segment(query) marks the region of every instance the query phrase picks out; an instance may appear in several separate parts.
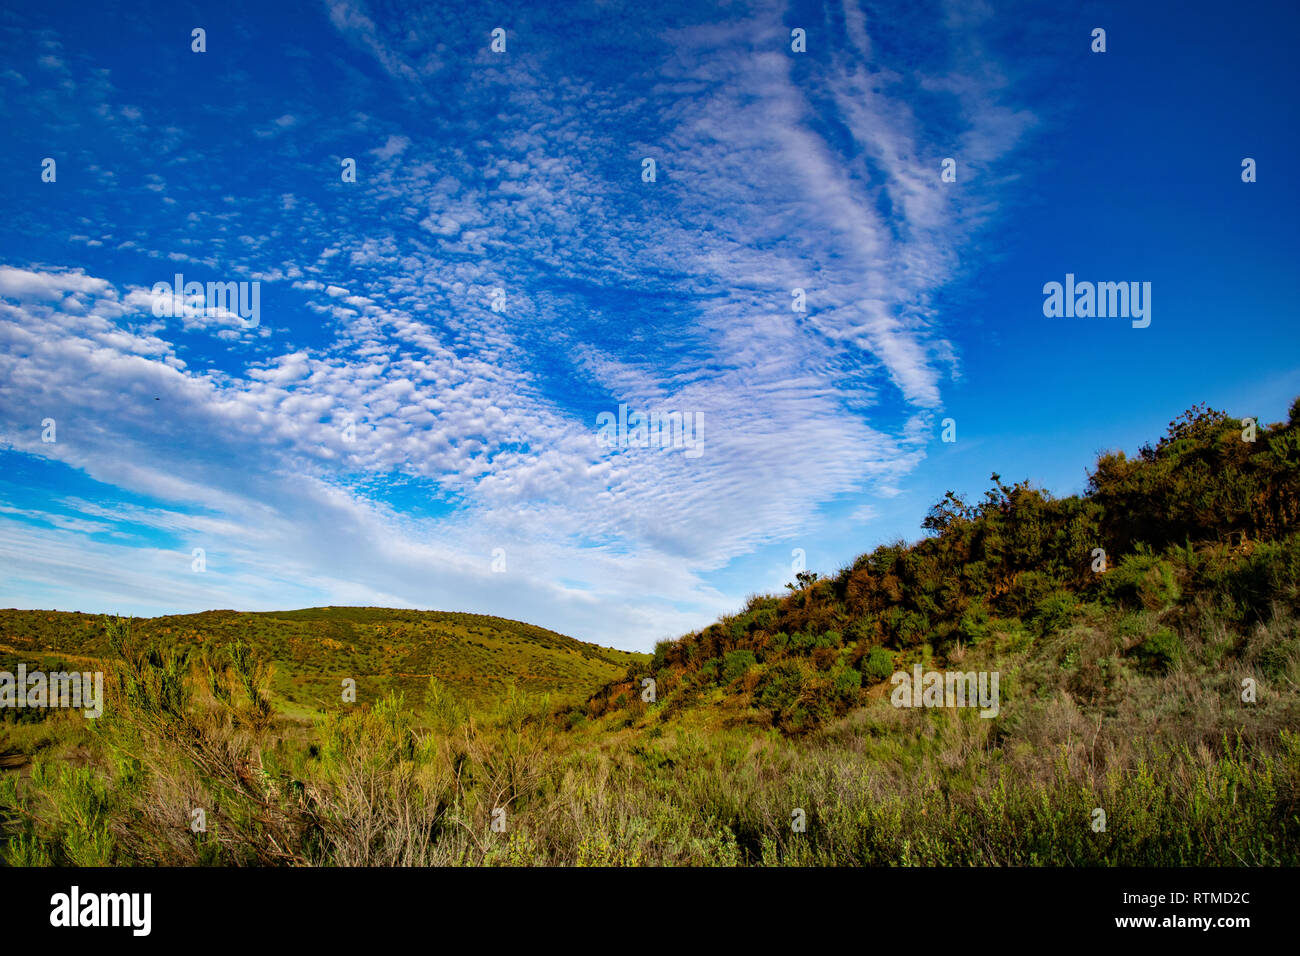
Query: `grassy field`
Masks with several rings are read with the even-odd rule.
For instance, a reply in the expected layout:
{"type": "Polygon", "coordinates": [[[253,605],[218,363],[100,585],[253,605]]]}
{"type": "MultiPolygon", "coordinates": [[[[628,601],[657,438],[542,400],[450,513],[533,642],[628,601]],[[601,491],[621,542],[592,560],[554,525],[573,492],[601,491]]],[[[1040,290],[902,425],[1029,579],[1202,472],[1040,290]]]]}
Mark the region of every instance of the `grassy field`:
{"type": "Polygon", "coordinates": [[[774,713],[737,691],[714,687],[678,704],[683,686],[651,704],[623,690],[571,706],[508,687],[492,705],[472,705],[434,682],[419,697],[337,706],[308,722],[259,701],[257,661],[233,665],[212,684],[178,659],[133,653],[127,632],[107,714],[95,722],[61,711],[38,723],[6,726],[7,742],[35,755],[28,774],[8,773],[0,786],[9,864],[442,865],[1296,865],[1300,858],[1300,715],[1293,683],[1300,674],[1300,641],[1294,616],[1279,615],[1238,640],[1214,610],[1186,628],[1179,658],[1164,669],[1122,663],[1162,615],[1099,605],[1081,605],[1065,624],[1033,637],[998,631],[961,663],[971,669],[997,668],[1002,675],[1001,714],[994,721],[960,708],[902,709],[890,705],[888,682],[873,681],[848,711],[798,735],[779,730],[774,713]],[[1240,674],[1260,675],[1259,697],[1249,706],[1240,699],[1240,674]],[[201,833],[187,827],[197,809],[206,815],[201,833]]]}

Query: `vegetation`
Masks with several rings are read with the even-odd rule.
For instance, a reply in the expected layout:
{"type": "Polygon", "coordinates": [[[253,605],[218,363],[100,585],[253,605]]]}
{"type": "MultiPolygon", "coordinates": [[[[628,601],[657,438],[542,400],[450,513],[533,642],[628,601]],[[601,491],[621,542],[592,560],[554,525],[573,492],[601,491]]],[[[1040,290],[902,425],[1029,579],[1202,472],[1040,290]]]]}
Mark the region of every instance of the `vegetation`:
{"type": "MultiPolygon", "coordinates": [[[[276,664],[269,692],[282,710],[300,717],[332,707],[340,701],[340,680],[356,680],[358,702],[374,702],[394,691],[418,699],[430,674],[434,674],[461,699],[486,703],[496,699],[511,681],[529,693],[546,693],[563,700],[580,700],[645,656],[586,643],[522,622],[483,615],[376,608],[334,607],[259,613],[216,611],[139,620],[133,624],[137,640],[200,652],[242,642],[276,664]]],[[[112,656],[109,634],[98,616],[65,612],[0,610],[0,665],[12,672],[18,661],[40,661],[50,670],[59,661],[94,660],[112,656]]]]}
{"type": "Polygon", "coordinates": [[[499,619],[368,609],[322,609],[264,616],[223,612],[134,623],[0,611],[5,649],[26,659],[112,659],[106,715],[91,722],[67,711],[2,727],[11,769],[0,777],[4,859],[11,864],[427,865],[432,864],[1297,865],[1300,849],[1300,401],[1286,423],[1260,427],[1248,442],[1241,422],[1206,408],[1190,409],[1155,446],[1100,457],[1085,494],[1063,498],[999,479],[976,505],[951,492],[926,515],[922,541],[881,546],[829,577],[804,571],[782,596],[754,596],[742,611],[643,655],[621,654],[499,619]],[[891,676],[914,667],[1000,674],[1000,714],[988,720],[972,707],[891,707],[891,676]],[[353,669],[366,692],[354,705],[338,701],[337,678],[353,669]]]}
{"type": "MultiPolygon", "coordinates": [[[[1222,626],[1237,629],[1236,642],[1251,643],[1250,628],[1294,611],[1300,572],[1300,399],[1286,424],[1258,427],[1252,441],[1243,440],[1243,423],[1216,411],[1195,407],[1171,424],[1167,436],[1129,460],[1122,452],[1101,456],[1084,495],[1057,498],[1024,482],[1009,486],[993,474],[993,487],[977,505],[950,491],[923,519],[928,537],[914,544],[884,544],[831,577],[802,571],[785,596],[754,596],[740,613],[657,648],[650,668],[666,707],[712,701],[734,708],[749,706],[748,720],[792,732],[809,730],[871,698],[873,687],[916,662],[965,661],[968,650],[988,666],[1009,652],[1036,657],[1033,647],[1078,622],[1096,634],[1114,636],[1116,661],[1163,673],[1181,656],[1184,634],[1222,626]],[[1136,610],[1151,612],[1151,633],[1117,634],[1118,621],[1136,610]],[[737,689],[731,662],[752,657],[748,679],[737,689]],[[851,693],[852,673],[864,675],[864,690],[851,693]]],[[[1090,696],[1129,693],[1118,665],[1090,696]]]]}

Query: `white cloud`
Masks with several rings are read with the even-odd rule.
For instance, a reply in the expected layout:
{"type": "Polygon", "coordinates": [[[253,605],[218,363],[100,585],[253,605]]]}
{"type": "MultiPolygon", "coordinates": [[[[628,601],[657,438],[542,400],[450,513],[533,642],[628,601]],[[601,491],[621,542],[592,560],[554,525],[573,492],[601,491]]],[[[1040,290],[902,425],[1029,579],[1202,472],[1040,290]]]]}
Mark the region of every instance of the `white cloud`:
{"type": "MultiPolygon", "coordinates": [[[[527,122],[502,126],[470,112],[436,153],[418,130],[376,133],[371,118],[357,115],[354,132],[377,144],[364,188],[348,193],[353,226],[275,180],[264,194],[160,219],[156,235],[135,235],[141,252],[282,284],[311,322],[294,330],[288,318],[231,346],[189,351],[176,329],[240,338],[236,316],[191,323],[154,321],[148,291],[67,269],[0,266],[0,420],[8,447],[60,462],[105,483],[163,502],[157,509],[80,502],[80,514],[33,537],[34,559],[6,593],[94,593],[152,608],[363,602],[472,609],[522,618],[605,643],[634,646],[698,625],[739,600],[708,585],[709,574],[776,539],[815,535],[828,502],[893,495],[918,461],[955,352],[927,301],[958,269],[958,251],[990,207],[968,204],[940,183],[923,124],[890,73],[850,67],[872,59],[866,20],[848,10],[845,41],[811,82],[794,82],[780,15],[667,33],[668,57],[629,79],[655,101],[652,110],[517,56],[475,79],[527,122]],[[597,446],[594,415],[619,406],[703,413],[703,457],[646,449],[613,453],[597,446]],[[97,542],[79,557],[78,538],[103,525],[178,540],[176,554],[97,542]],[[626,130],[655,129],[652,142],[617,142],[599,116],[626,114],[626,130]],[[627,156],[626,183],[598,175],[591,157],[627,156]],[[212,554],[210,577],[188,575],[189,545],[212,554]],[[845,135],[832,141],[811,117],[831,108],[845,135]],[[639,183],[640,156],[660,157],[661,182],[639,183]],[[45,445],[33,423],[59,418],[59,442],[45,445]],[[808,312],[790,311],[794,287],[807,291],[808,312]],[[504,547],[509,572],[493,574],[490,555],[504,547]],[[376,220],[408,223],[406,232],[369,229],[376,220]],[[495,288],[506,290],[505,310],[490,309],[495,288]]],[[[1031,120],[1000,104],[999,76],[966,51],[953,73],[925,77],[927,89],[958,104],[964,166],[977,171],[1003,154],[1031,120]]],[[[330,0],[330,21],[416,99],[437,64],[350,1],[330,0]]],[[[0,560],[18,560],[24,516],[0,517],[0,560]]],[[[313,112],[288,101],[279,128],[310,143],[316,124],[287,121],[313,112]]],[[[166,178],[171,203],[184,196],[181,158],[166,178]]],[[[872,521],[876,509],[856,500],[849,520],[872,521]]]]}

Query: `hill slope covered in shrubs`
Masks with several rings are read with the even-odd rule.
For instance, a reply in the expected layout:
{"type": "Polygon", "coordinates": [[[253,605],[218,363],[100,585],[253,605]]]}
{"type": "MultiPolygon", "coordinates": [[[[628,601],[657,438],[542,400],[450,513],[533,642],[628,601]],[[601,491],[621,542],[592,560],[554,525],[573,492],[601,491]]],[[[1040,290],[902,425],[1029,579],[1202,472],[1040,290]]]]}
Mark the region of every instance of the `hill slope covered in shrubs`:
{"type": "MultiPolygon", "coordinates": [[[[882,545],[828,578],[802,572],[784,596],[754,596],[742,611],[677,640],[659,643],[648,671],[634,666],[625,681],[607,687],[589,703],[589,714],[639,702],[639,678],[653,677],[659,705],[671,712],[709,701],[750,707],[754,720],[768,719],[787,732],[807,731],[858,705],[871,689],[917,661],[959,664],[974,650],[987,663],[1001,651],[1027,651],[1076,621],[1105,622],[1121,639],[1101,660],[1084,663],[1076,656],[1065,665],[1073,691],[1097,701],[1123,672],[1164,673],[1186,655],[1186,641],[1220,628],[1234,636],[1213,654],[1212,665],[1245,664],[1249,629],[1295,609],[1300,570],[1300,399],[1285,423],[1257,426],[1206,408],[1194,408],[1170,425],[1167,435],[1130,458],[1120,451],[1100,457],[1084,494],[1058,498],[1025,482],[1008,485],[995,473],[992,488],[976,503],[950,492],[924,518],[925,539],[882,545]]],[[[1281,678],[1298,648],[1286,641],[1258,662],[1262,677],[1281,678]]]]}

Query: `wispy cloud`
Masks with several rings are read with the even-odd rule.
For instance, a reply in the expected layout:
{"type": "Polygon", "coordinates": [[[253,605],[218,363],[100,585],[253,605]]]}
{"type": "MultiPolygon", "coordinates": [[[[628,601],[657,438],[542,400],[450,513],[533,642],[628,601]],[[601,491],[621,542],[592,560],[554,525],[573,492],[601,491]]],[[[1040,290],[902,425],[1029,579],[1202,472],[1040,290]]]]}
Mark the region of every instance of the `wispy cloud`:
{"type": "MultiPolygon", "coordinates": [[[[359,1],[325,4],[333,36],[316,40],[378,67],[341,114],[321,109],[335,89],[289,91],[269,116],[230,102],[220,109],[277,152],[274,175],[249,173],[235,146],[211,144],[209,163],[237,170],[224,178],[194,166],[186,149],[208,130],[201,105],[193,123],[169,123],[121,204],[103,211],[119,259],[29,262],[9,246],[0,275],[0,401],[5,447],[150,500],[127,509],[64,496],[65,516],[35,531],[26,501],[0,513],[0,559],[26,568],[0,584],[0,601],[34,593],[160,608],[362,602],[468,608],[524,618],[592,639],[631,646],[696,625],[737,602],[708,576],[769,543],[817,528],[830,501],[860,498],[852,520],[866,521],[922,458],[925,434],[957,355],[929,298],[961,272],[961,252],[995,208],[987,190],[976,204],[938,178],[941,157],[959,152],[964,175],[979,176],[1031,125],[974,39],[980,24],[956,15],[943,24],[949,56],[908,78],[877,59],[869,22],[853,8],[839,10],[843,31],[809,23],[818,55],[791,54],[789,13],[775,6],[633,24],[613,42],[635,44],[641,57],[615,69],[599,57],[575,62],[553,38],[572,35],[573,24],[517,15],[510,23],[511,53],[494,59],[485,30],[469,51],[428,53],[423,15],[409,23],[374,16],[359,1]],[[244,331],[230,317],[154,318],[148,288],[181,268],[196,279],[263,281],[263,326],[244,331]],[[701,414],[705,454],[600,447],[595,414],[623,406],[701,414]],[[908,105],[918,86],[946,103],[942,129],[908,105]],[[115,544],[111,531],[166,534],[171,550],[115,544]],[[193,546],[211,555],[206,578],[188,570],[193,546]],[[358,183],[340,181],[342,158],[358,159],[358,183]],[[41,441],[43,419],[58,421],[58,442],[41,441]],[[643,158],[656,160],[657,182],[642,181],[643,158]],[[808,310],[792,311],[793,290],[803,289],[808,310]],[[505,552],[506,573],[491,570],[494,550],[505,552]]],[[[140,92],[140,107],[99,116],[130,156],[145,156],[132,125],[166,111],[140,92]]],[[[118,96],[101,76],[101,100],[118,96]]]]}

